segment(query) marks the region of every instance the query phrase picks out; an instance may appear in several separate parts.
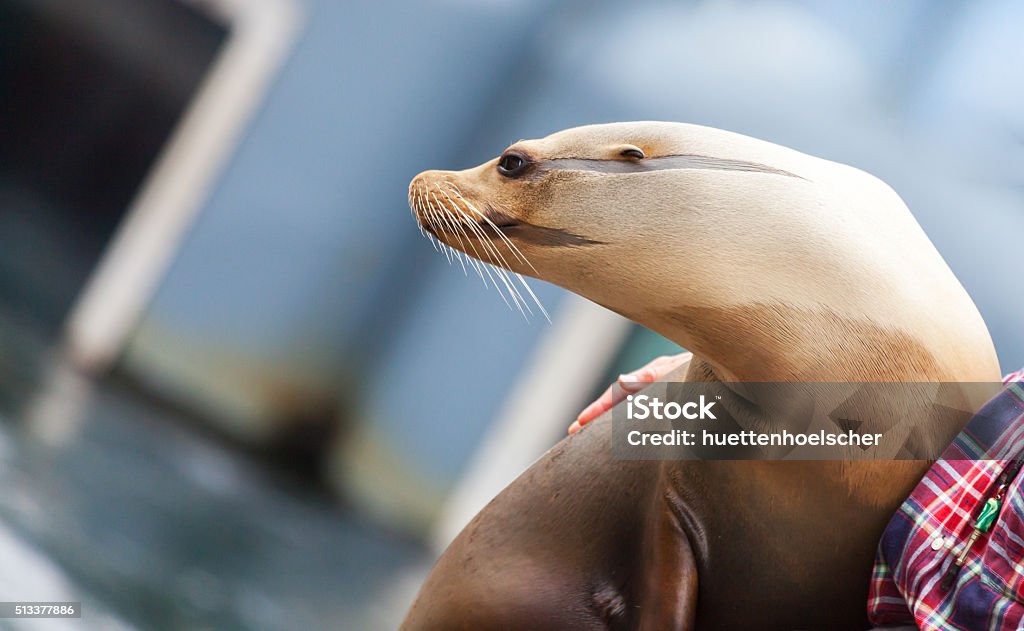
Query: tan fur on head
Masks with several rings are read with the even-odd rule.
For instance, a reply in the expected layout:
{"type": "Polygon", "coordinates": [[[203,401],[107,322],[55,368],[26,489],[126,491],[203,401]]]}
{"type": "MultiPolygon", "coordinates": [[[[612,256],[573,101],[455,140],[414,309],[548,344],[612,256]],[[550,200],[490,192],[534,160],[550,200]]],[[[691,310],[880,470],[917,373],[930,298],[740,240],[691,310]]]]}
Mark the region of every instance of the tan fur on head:
{"type": "Polygon", "coordinates": [[[879,180],[859,170],[735,133],[681,123],[635,122],[580,127],[513,144],[502,156],[466,171],[426,171],[410,184],[410,202],[420,224],[448,245],[480,259],[558,284],[630,318],[693,350],[717,378],[728,380],[997,381],[999,368],[988,332],[974,305],[897,194],[879,180]]]}

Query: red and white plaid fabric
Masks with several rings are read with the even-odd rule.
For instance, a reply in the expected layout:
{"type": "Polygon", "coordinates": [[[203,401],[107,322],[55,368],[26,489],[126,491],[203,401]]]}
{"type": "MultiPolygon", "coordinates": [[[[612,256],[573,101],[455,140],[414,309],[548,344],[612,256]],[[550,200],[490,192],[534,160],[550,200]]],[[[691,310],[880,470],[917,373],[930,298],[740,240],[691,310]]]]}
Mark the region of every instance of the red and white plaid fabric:
{"type": "Polygon", "coordinates": [[[1021,473],[1008,487],[998,518],[990,531],[981,535],[972,546],[952,588],[942,589],[942,579],[970,536],[977,507],[1007,464],[1024,450],[1024,369],[1006,377],[1004,390],[980,410],[931,468],[891,520],[880,541],[869,594],[868,617],[874,626],[913,624],[925,631],[968,630],[972,631],[1021,629],[1024,618],[1024,492],[1021,473]]]}

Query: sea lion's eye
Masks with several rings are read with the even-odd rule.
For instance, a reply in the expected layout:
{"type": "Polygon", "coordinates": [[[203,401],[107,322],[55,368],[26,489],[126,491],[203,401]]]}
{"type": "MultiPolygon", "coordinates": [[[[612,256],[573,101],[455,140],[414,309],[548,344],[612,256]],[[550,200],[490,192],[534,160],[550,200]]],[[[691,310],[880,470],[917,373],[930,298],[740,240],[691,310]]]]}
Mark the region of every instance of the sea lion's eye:
{"type": "Polygon", "coordinates": [[[645,158],[645,153],[640,149],[635,147],[631,147],[623,150],[620,154],[623,157],[632,159],[641,160],[645,158]]]}
{"type": "Polygon", "coordinates": [[[527,164],[526,159],[520,154],[513,152],[509,152],[502,156],[498,164],[498,172],[507,177],[515,177],[521,174],[524,170],[527,164]]]}

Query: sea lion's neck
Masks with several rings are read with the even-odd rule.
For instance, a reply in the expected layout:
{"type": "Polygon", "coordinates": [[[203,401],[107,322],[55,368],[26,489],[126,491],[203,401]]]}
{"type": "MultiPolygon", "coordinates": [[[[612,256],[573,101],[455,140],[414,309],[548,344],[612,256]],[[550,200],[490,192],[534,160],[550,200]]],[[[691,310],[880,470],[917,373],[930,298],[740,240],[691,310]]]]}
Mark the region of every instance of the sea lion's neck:
{"type": "Polygon", "coordinates": [[[655,316],[655,329],[692,352],[703,361],[693,364],[701,380],[763,382],[882,381],[963,381],[963,375],[954,374],[943,359],[941,349],[931,347],[922,339],[906,331],[861,317],[849,317],[823,307],[812,309],[787,306],[779,303],[758,303],[735,307],[698,307],[675,310],[655,316]]]}

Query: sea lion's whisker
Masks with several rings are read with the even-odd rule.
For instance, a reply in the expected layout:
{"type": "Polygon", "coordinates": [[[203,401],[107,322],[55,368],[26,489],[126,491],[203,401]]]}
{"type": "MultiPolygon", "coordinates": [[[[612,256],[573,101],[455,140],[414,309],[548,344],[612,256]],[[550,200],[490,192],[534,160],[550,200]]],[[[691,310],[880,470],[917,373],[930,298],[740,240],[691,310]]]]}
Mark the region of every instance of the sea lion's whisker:
{"type": "Polygon", "coordinates": [[[529,304],[516,287],[509,275],[511,273],[503,269],[503,275],[511,288],[513,289],[524,307],[530,316],[535,315],[529,304]]]}
{"type": "Polygon", "coordinates": [[[502,281],[508,291],[510,296],[525,319],[530,320],[526,310],[522,307],[526,306],[526,309],[529,310],[529,306],[525,304],[525,301],[516,289],[514,284],[509,281],[506,270],[498,266],[498,276],[502,281]]]}
{"type": "MultiPolygon", "coordinates": [[[[501,290],[493,276],[499,272],[500,268],[488,261],[494,261],[485,247],[486,261],[477,249],[470,238],[469,242],[471,247],[476,254],[480,265],[486,272],[496,290],[501,294],[501,290]]],[[[479,227],[475,223],[471,222],[469,224],[470,229],[481,238],[481,243],[484,243],[485,237],[479,227]]],[[[464,215],[464,211],[458,211],[464,215]]]]}
{"type": "Polygon", "coordinates": [[[468,277],[468,272],[465,264],[463,260],[463,256],[461,252],[457,249],[449,245],[451,252],[459,262],[462,269],[464,273],[464,275],[468,277]]]}
{"type": "Polygon", "coordinates": [[[420,191],[419,187],[416,187],[415,190],[410,190],[408,197],[408,201],[410,208],[410,212],[417,224],[417,226],[421,233],[421,236],[425,236],[425,231],[417,215],[417,211],[420,207],[419,199],[420,191]]]}
{"type": "MultiPolygon", "coordinates": [[[[468,221],[478,234],[485,238],[480,241],[488,253],[488,257],[495,266],[497,275],[508,290],[511,297],[523,315],[527,318],[527,314],[523,309],[523,305],[530,315],[534,315],[526,300],[509,278],[507,269],[508,263],[494,245],[491,239],[486,238],[482,231],[481,227],[468,216],[459,206],[456,202],[446,195],[451,202],[468,221]],[[501,262],[500,266],[495,260],[495,256],[501,262]]],[[[441,191],[443,195],[445,191],[441,191]]]]}
{"type": "MultiPolygon", "coordinates": [[[[495,280],[495,276],[500,279],[505,288],[509,292],[509,297],[524,316],[527,317],[522,305],[526,305],[527,310],[532,314],[532,311],[526,303],[525,298],[519,293],[514,284],[510,282],[505,271],[494,259],[491,252],[499,257],[504,264],[507,265],[500,253],[495,249],[489,239],[483,238],[481,241],[486,251],[491,250],[488,253],[488,258],[495,269],[493,276],[490,271],[487,272],[500,295],[502,295],[501,289],[495,280]]],[[[468,219],[469,218],[456,202],[441,189],[437,188],[447,199],[451,203],[451,207],[468,219]]],[[[468,223],[482,237],[484,236],[476,223],[470,220],[468,223]]],[[[431,195],[438,204],[442,204],[441,200],[436,197],[432,191],[431,195]]],[[[463,222],[455,222],[460,225],[463,222]]]]}
{"type": "MultiPolygon", "coordinates": [[[[516,288],[514,284],[508,280],[507,263],[502,255],[494,246],[490,239],[485,238],[482,242],[484,246],[485,250],[489,251],[489,257],[494,263],[495,269],[499,277],[509,290],[510,294],[517,303],[522,302],[525,304],[525,300],[516,288]],[[501,264],[495,261],[495,257],[499,260],[501,264]]],[[[479,225],[476,229],[480,230],[479,225]]],[[[529,310],[528,304],[527,309],[529,310]]]]}
{"type": "MultiPolygon", "coordinates": [[[[508,292],[509,297],[524,316],[527,317],[521,305],[522,298],[504,275],[505,271],[498,263],[495,259],[495,254],[500,255],[494,248],[492,243],[483,234],[481,228],[473,222],[468,223],[474,231],[483,238],[480,239],[487,258],[486,264],[491,268],[488,272],[500,295],[504,298],[504,294],[495,279],[495,277],[500,280],[502,284],[508,292]]],[[[510,309],[512,308],[506,299],[506,304],[509,304],[510,309]]]]}
{"type": "MultiPolygon", "coordinates": [[[[509,267],[508,263],[496,248],[494,248],[494,252],[499,258],[502,264],[505,268],[509,267]]],[[[458,203],[453,200],[442,190],[442,193],[455,207],[459,207],[458,203]]],[[[478,222],[473,221],[464,211],[461,211],[464,217],[472,224],[476,224],[478,222]]],[[[461,200],[467,204],[467,206],[472,207],[471,203],[462,196],[457,194],[461,200]]],[[[492,222],[492,226],[500,236],[504,237],[500,230],[492,222]]],[[[485,239],[485,244],[493,247],[493,244],[490,239],[485,239]]]]}
{"type": "Polygon", "coordinates": [[[417,224],[417,228],[421,231],[421,236],[425,236],[423,227],[417,214],[419,208],[420,208],[418,195],[419,193],[419,186],[414,190],[410,190],[408,194],[407,199],[410,208],[410,212],[417,224]]]}
{"type": "MultiPolygon", "coordinates": [[[[443,228],[438,214],[438,210],[425,199],[426,208],[427,210],[428,224],[433,231],[443,228]]],[[[446,244],[438,237],[436,233],[432,233],[435,240],[446,257],[449,258],[446,249],[446,244]]]]}
{"type": "MultiPolygon", "coordinates": [[[[416,208],[422,211],[423,207],[423,193],[421,189],[417,186],[416,193],[416,208]]],[[[413,212],[414,219],[417,219],[417,226],[420,231],[422,236],[427,237],[429,236],[429,232],[424,227],[416,216],[416,212],[413,212]]]]}
{"type": "Polygon", "coordinates": [[[487,274],[495,288],[496,291],[511,311],[513,309],[512,305],[505,296],[501,286],[497,281],[495,277],[496,276],[500,277],[499,273],[500,269],[497,265],[493,263],[493,259],[488,252],[487,255],[487,261],[482,261],[487,274]]]}
{"type": "MultiPolygon", "coordinates": [[[[427,202],[431,217],[431,225],[436,227],[441,225],[435,208],[427,200],[427,202]]],[[[451,265],[451,258],[446,249],[448,246],[438,238],[438,243],[440,244],[442,253],[444,254],[450,265],[451,265]]]]}
{"type": "MultiPolygon", "coordinates": [[[[487,264],[480,260],[479,252],[468,234],[462,226],[463,221],[455,221],[455,224],[463,235],[466,237],[466,241],[460,240],[464,248],[467,241],[472,250],[476,254],[475,258],[467,256],[467,258],[474,267],[481,279],[486,289],[487,281],[484,276],[483,271],[483,266],[487,264]]],[[[456,212],[465,217],[465,213],[459,208],[455,207],[456,212]]],[[[441,201],[432,192],[431,194],[440,205],[441,201]]]]}
{"type": "Polygon", "coordinates": [[[548,313],[539,299],[530,287],[522,275],[514,272],[514,273],[524,288],[529,294],[547,321],[551,324],[551,319],[548,313]]]}
{"type": "MultiPolygon", "coordinates": [[[[476,255],[477,259],[480,259],[480,265],[490,267],[492,265],[483,260],[484,259],[471,238],[470,240],[467,233],[467,239],[469,239],[469,243],[471,248],[476,255]]],[[[482,243],[487,239],[480,228],[474,222],[470,221],[466,223],[474,233],[480,239],[482,243]]],[[[468,219],[468,217],[460,208],[458,212],[468,219]]]]}
{"type": "MultiPolygon", "coordinates": [[[[517,298],[514,293],[514,287],[504,278],[499,273],[495,275],[502,281],[502,283],[509,292],[509,296],[522,313],[523,309],[519,306],[521,297],[517,298]]],[[[431,211],[431,215],[433,218],[433,223],[443,230],[446,230],[439,215],[440,211],[437,207],[427,199],[426,202],[431,211]]],[[[489,276],[491,276],[491,280],[494,285],[497,292],[502,299],[509,308],[512,309],[512,305],[505,296],[501,286],[488,271],[489,276]]],[[[500,272],[500,269],[495,262],[494,266],[496,272],[500,272]]],[[[443,248],[446,247],[451,248],[439,240],[443,248]]],[[[440,205],[440,200],[438,200],[438,204],[440,205]]],[[[449,263],[451,262],[449,258],[449,263]]]]}
{"type": "Polygon", "coordinates": [[[432,221],[429,212],[429,210],[423,200],[421,191],[417,190],[416,197],[416,209],[419,214],[417,221],[422,234],[423,232],[428,237],[432,236],[430,232],[425,229],[425,225],[430,225],[432,221]]]}
{"type": "Polygon", "coordinates": [[[453,260],[457,260],[460,264],[464,272],[464,275],[468,275],[464,266],[461,261],[462,261],[459,251],[449,244],[448,247],[449,251],[452,256],[453,260]]]}
{"type": "Polygon", "coordinates": [[[481,211],[471,202],[463,196],[456,185],[449,183],[455,193],[460,199],[466,203],[467,207],[482,218],[497,234],[508,246],[514,255],[536,272],[538,272],[534,267],[520,250],[487,215],[481,211]]]}
{"type": "Polygon", "coordinates": [[[430,233],[426,233],[424,236],[426,237],[428,241],[437,252],[438,248],[434,238],[433,237],[430,233]]]}
{"type": "MultiPolygon", "coordinates": [[[[485,215],[463,196],[456,185],[449,183],[456,195],[471,209],[486,220],[495,231],[510,247],[513,253],[536,272],[534,267],[500,229],[485,215]]],[[[513,272],[539,309],[549,323],[551,322],[550,316],[536,295],[521,274],[513,272]]],[[[438,189],[459,211],[468,221],[471,225],[476,227],[481,235],[483,234],[477,222],[473,221],[450,196],[442,190],[438,189]]],[[[490,239],[484,239],[485,245],[490,245],[494,252],[500,259],[504,268],[510,267],[504,258],[493,245],[490,239]]],[[[527,301],[519,294],[532,316],[533,311],[529,307],[527,301]]],[[[506,279],[509,275],[503,270],[506,279]]]]}
{"type": "MultiPolygon", "coordinates": [[[[507,269],[501,265],[495,264],[496,271],[499,277],[508,290],[510,295],[516,303],[525,318],[528,314],[523,311],[523,305],[532,316],[532,311],[527,303],[514,284],[509,279],[507,269]]],[[[495,250],[493,245],[489,240],[484,243],[493,251],[501,259],[500,253],[495,250]]],[[[501,263],[505,264],[503,258],[501,263]]]]}
{"type": "Polygon", "coordinates": [[[460,265],[463,269],[464,275],[468,277],[468,272],[467,268],[463,259],[463,253],[455,249],[452,249],[458,258],[460,265]]]}
{"type": "MultiPolygon", "coordinates": [[[[465,251],[465,243],[462,238],[455,229],[460,222],[451,217],[451,212],[437,197],[432,191],[430,195],[441,209],[441,213],[446,223],[449,227],[462,246],[465,251]]],[[[452,249],[456,254],[464,272],[464,275],[468,275],[465,263],[463,261],[462,253],[452,249]]]]}
{"type": "MultiPolygon", "coordinates": [[[[539,299],[520,273],[512,272],[529,295],[549,323],[551,322],[550,316],[539,299]]],[[[519,258],[536,271],[532,264],[529,263],[514,244],[504,235],[500,229],[496,226],[485,215],[484,217],[497,233],[509,244],[514,252],[519,254],[519,258]]],[[[500,259],[503,265],[502,271],[507,279],[509,273],[505,270],[510,267],[505,259],[495,248],[494,252],[500,259]]],[[[460,207],[456,206],[461,214],[467,219],[469,223],[477,228],[481,235],[483,234],[477,222],[473,221],[460,207]]],[[[483,215],[467,200],[456,190],[456,195],[478,214],[483,215]]],[[[528,302],[520,296],[532,316],[532,309],[528,306],[528,302]]],[[[453,204],[457,204],[448,195],[441,191],[453,204]]],[[[485,239],[485,244],[493,245],[490,239],[485,239]]]]}
{"type": "MultiPolygon", "coordinates": [[[[489,238],[483,241],[486,250],[487,249],[501,260],[502,266],[495,262],[494,265],[498,276],[508,290],[510,295],[525,318],[529,319],[523,308],[524,305],[532,316],[532,311],[514,284],[510,280],[508,276],[508,272],[506,268],[507,264],[502,256],[489,238]]],[[[494,260],[492,255],[490,260],[494,260]]]]}
{"type": "Polygon", "coordinates": [[[458,201],[435,183],[434,190],[419,188],[409,193],[410,208],[422,235],[426,236],[435,250],[440,250],[450,265],[456,258],[467,277],[466,260],[472,265],[486,288],[488,279],[510,310],[514,305],[528,322],[534,313],[527,299],[509,275],[513,274],[546,319],[550,322],[550,317],[538,298],[520,274],[510,271],[508,262],[490,237],[483,230],[484,224],[473,220],[466,208],[482,218],[486,224],[510,249],[516,257],[533,269],[532,265],[496,224],[463,196],[456,186],[448,183],[457,197],[458,201]],[[439,237],[438,230],[450,233],[459,243],[461,250],[453,247],[439,237]],[[467,227],[482,244],[483,252],[479,250],[467,231],[467,227]],[[475,257],[468,256],[471,249],[475,257]],[[437,193],[441,194],[445,199],[438,197],[437,193]]]}
{"type": "Polygon", "coordinates": [[[530,261],[524,256],[520,250],[504,233],[499,226],[494,223],[488,216],[478,209],[474,205],[459,194],[459,198],[463,200],[471,210],[482,218],[495,232],[499,237],[510,249],[514,255],[535,272],[537,271],[530,261]]]}

